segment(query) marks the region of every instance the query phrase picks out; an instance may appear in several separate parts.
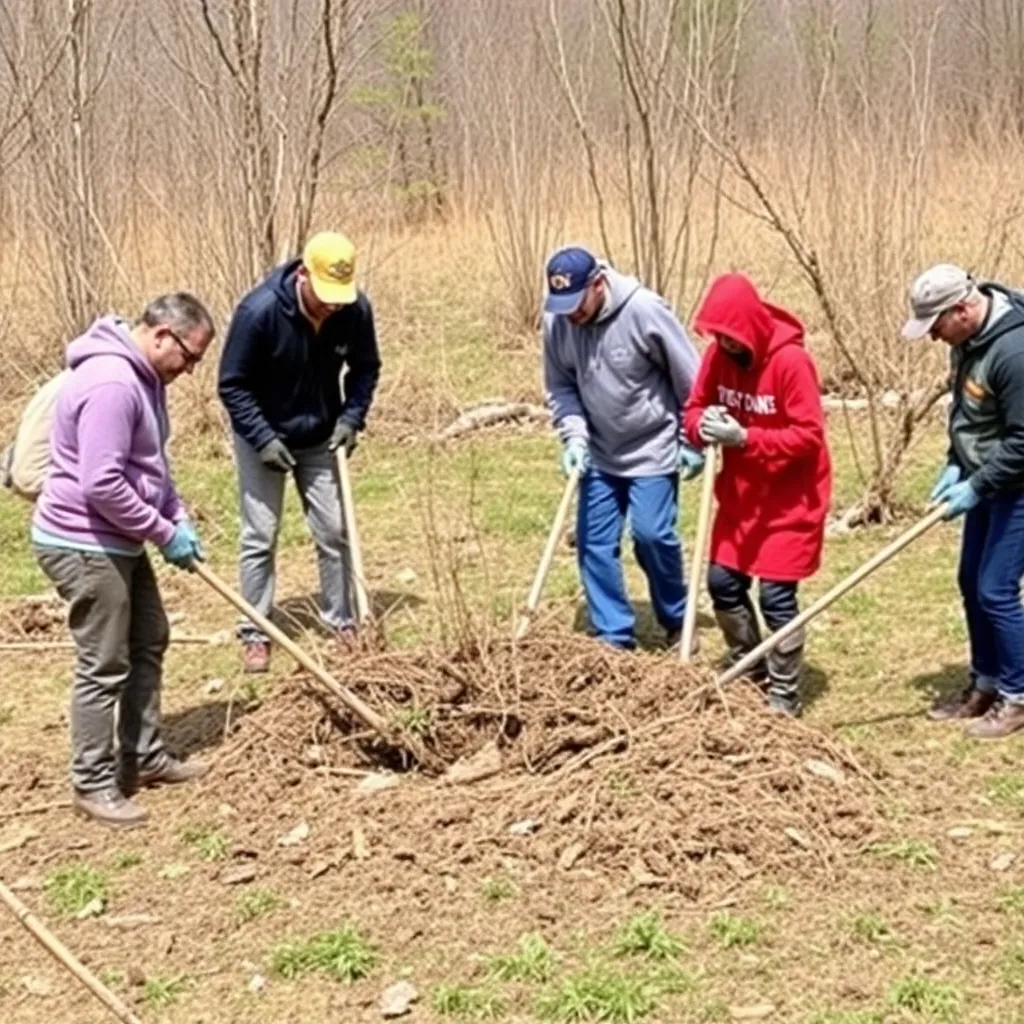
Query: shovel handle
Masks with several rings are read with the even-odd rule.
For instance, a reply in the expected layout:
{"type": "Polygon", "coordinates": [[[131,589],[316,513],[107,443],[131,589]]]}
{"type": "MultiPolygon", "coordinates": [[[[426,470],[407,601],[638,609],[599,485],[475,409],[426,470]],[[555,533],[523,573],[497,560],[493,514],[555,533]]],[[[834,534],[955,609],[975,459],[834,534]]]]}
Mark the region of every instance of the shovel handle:
{"type": "Polygon", "coordinates": [[[718,465],[718,445],[707,445],[709,457],[705,466],[702,480],[696,533],[680,646],[680,659],[684,664],[691,661],[697,614],[698,598],[703,577],[708,547],[708,537],[713,501],[715,479],[718,465]]]}
{"type": "Polygon", "coordinates": [[[201,562],[193,562],[193,568],[196,574],[258,627],[277,644],[287,651],[301,666],[309,672],[347,708],[369,727],[389,741],[393,740],[392,731],[387,721],[368,706],[355,694],[338,682],[280,629],[264,616],[201,562]]]}
{"type": "Polygon", "coordinates": [[[528,630],[532,617],[539,603],[544,583],[552,564],[559,539],[564,529],[570,506],[579,484],[580,474],[578,470],[572,470],[569,475],[536,573],[529,593],[524,611],[520,617],[515,632],[515,639],[520,640],[528,630]]]}
{"type": "Polygon", "coordinates": [[[357,620],[360,625],[368,619],[370,612],[369,600],[366,589],[361,548],[356,522],[353,495],[347,457],[343,447],[339,447],[337,454],[337,462],[344,520],[349,557],[348,562],[353,581],[357,620]]]}
{"type": "Polygon", "coordinates": [[[717,679],[717,684],[724,685],[741,677],[785,639],[800,629],[921,536],[941,521],[947,510],[947,505],[943,503],[847,577],[838,583],[804,611],[763,641],[717,679]]]}
{"type": "Polygon", "coordinates": [[[126,1024],[142,1024],[141,1020],[90,971],[74,955],[52,932],[41,923],[29,909],[4,883],[0,882],[0,899],[25,928],[76,980],[90,991],[113,1015],[126,1024]]]}

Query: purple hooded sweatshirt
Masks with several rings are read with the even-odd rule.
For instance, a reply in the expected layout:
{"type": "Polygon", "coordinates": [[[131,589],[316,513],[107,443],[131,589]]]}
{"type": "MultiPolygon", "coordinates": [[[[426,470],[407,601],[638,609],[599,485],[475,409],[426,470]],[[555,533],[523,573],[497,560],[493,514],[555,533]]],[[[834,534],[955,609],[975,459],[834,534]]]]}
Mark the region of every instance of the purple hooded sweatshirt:
{"type": "Polygon", "coordinates": [[[67,347],[67,366],[73,371],[57,397],[51,433],[51,465],[33,515],[33,538],[38,544],[121,553],[138,553],[144,541],[163,547],[171,540],[176,523],[187,516],[173,484],[164,451],[169,429],[164,385],[129,333],[128,323],[115,317],[103,317],[67,347]]]}

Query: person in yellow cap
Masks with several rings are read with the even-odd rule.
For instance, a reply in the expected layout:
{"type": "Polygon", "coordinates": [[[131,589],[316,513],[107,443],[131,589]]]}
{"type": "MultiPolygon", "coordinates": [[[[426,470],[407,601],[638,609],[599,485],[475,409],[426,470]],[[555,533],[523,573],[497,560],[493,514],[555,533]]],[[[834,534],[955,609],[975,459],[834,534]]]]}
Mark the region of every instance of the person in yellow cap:
{"type": "MultiPolygon", "coordinates": [[[[336,456],[339,447],[351,456],[372,404],[381,366],[370,300],[355,284],[356,252],[352,242],[341,233],[321,232],[308,240],[302,256],[278,267],[240,301],[232,317],[220,363],[218,392],[231,421],[239,480],[241,515],[240,588],[244,598],[266,617],[272,610],[275,585],[275,552],[281,517],[286,476],[294,478],[317,551],[321,588],[321,617],[346,648],[355,640],[350,563],[343,522],[336,456]]],[[[243,620],[239,627],[246,672],[263,672],[269,668],[270,640],[251,621],[243,620]]]]}

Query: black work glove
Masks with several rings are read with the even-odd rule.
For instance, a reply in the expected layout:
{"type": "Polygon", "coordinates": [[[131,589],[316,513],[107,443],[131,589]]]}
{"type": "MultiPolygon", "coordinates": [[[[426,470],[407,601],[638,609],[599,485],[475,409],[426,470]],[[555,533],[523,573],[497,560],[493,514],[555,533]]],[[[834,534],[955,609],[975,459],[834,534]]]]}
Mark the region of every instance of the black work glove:
{"type": "Polygon", "coordinates": [[[347,421],[341,418],[336,425],[328,442],[329,450],[334,451],[343,446],[345,451],[346,457],[350,457],[357,445],[357,428],[347,421]]]}
{"type": "Polygon", "coordinates": [[[292,454],[284,443],[279,438],[275,438],[258,450],[259,458],[263,464],[269,468],[282,473],[288,473],[295,467],[296,461],[292,454]]]}

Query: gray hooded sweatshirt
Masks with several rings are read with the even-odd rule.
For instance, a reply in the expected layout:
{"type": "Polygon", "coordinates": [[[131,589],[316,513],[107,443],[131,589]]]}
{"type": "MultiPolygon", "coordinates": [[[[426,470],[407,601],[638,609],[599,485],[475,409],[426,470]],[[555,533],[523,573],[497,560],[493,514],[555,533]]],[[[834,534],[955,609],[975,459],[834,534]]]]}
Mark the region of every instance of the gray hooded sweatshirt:
{"type": "Polygon", "coordinates": [[[563,443],[577,438],[587,441],[595,468],[611,475],[629,477],[664,475],[677,471],[681,411],[689,395],[699,364],[699,355],[667,302],[633,278],[601,264],[608,290],[605,305],[594,322],[577,327],[565,316],[545,315],[543,324],[545,396],[563,443]]]}

